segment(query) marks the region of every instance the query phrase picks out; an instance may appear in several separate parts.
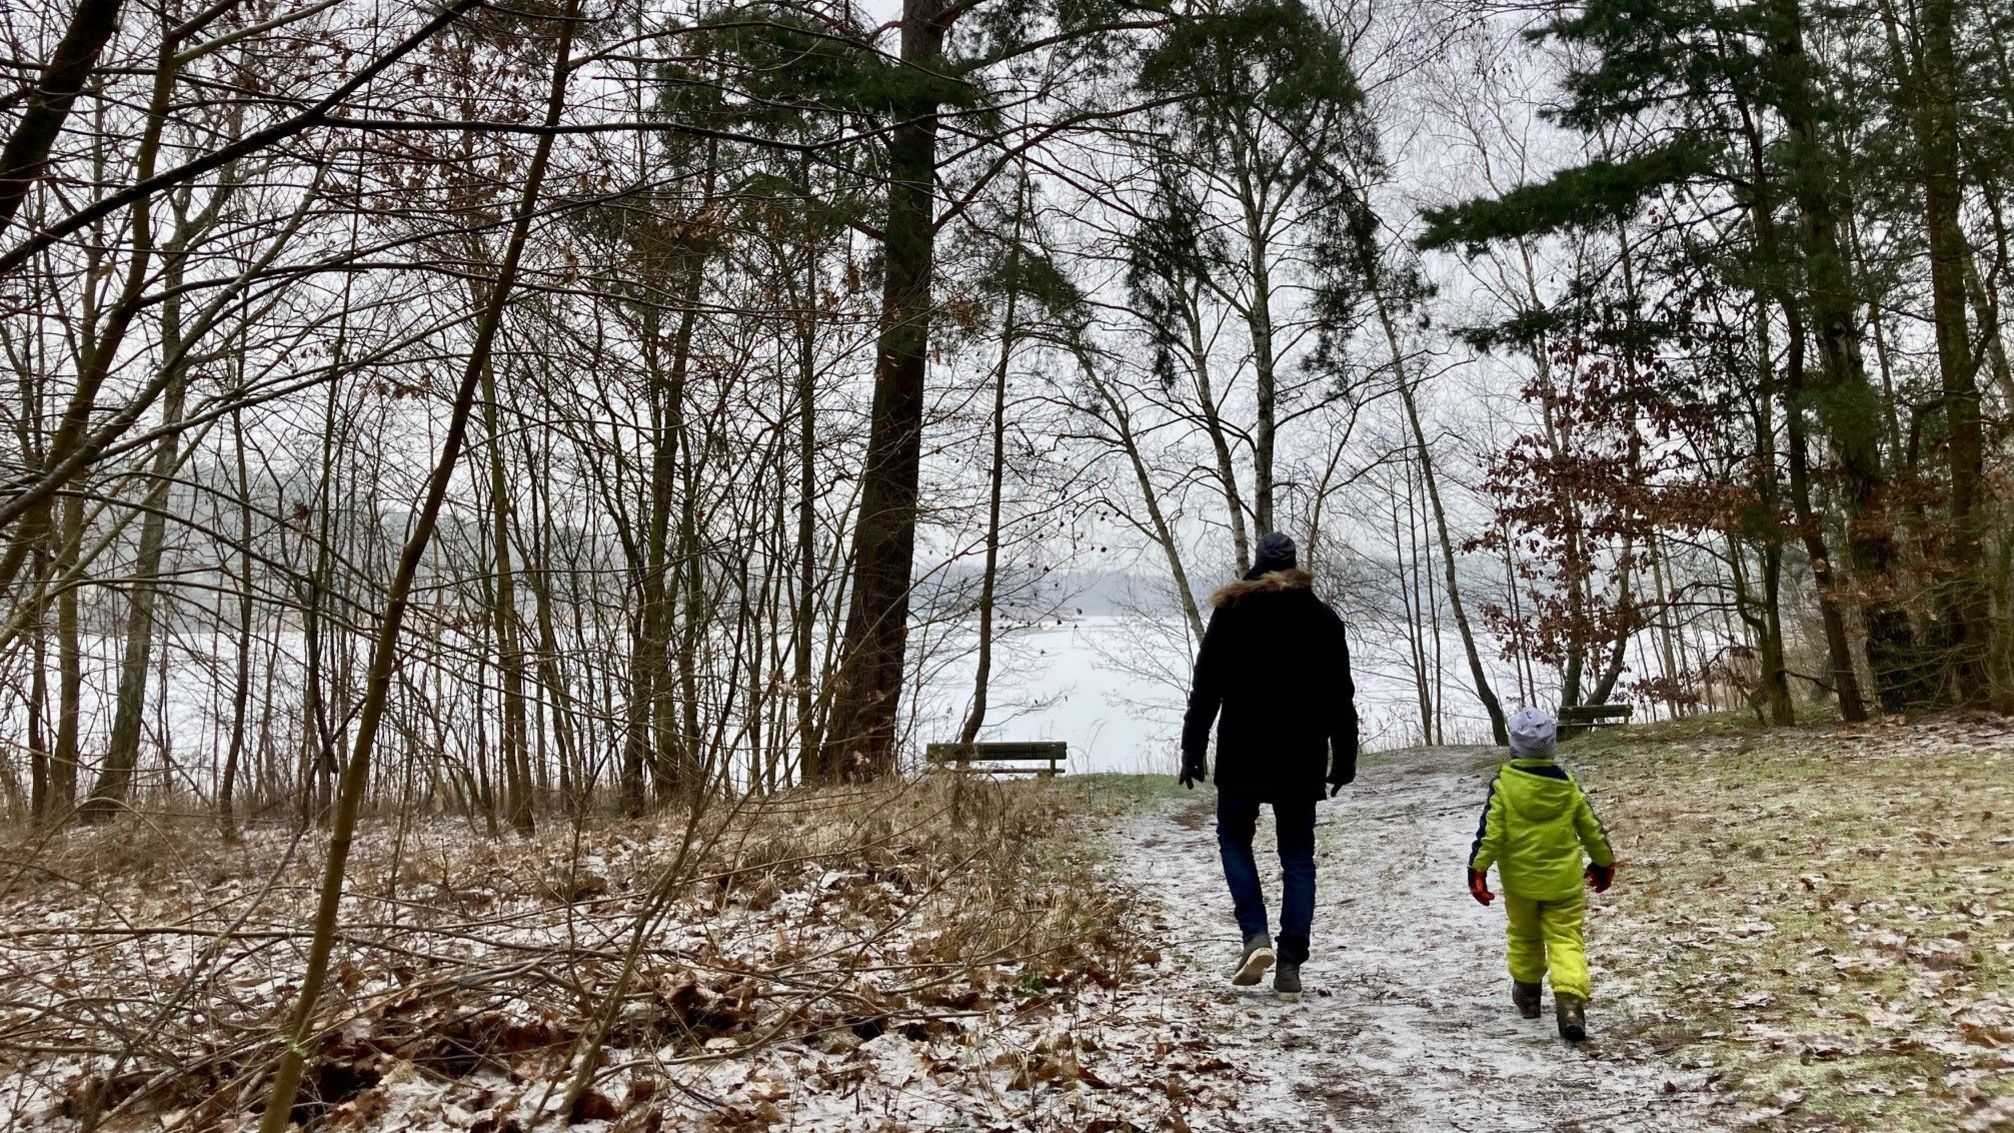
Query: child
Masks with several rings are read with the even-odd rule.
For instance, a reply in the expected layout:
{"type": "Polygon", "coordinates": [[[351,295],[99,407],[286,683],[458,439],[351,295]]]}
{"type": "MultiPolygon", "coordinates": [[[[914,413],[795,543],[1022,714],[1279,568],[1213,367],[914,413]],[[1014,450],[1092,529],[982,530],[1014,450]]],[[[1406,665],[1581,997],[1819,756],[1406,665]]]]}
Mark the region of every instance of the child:
{"type": "Polygon", "coordinates": [[[1468,864],[1467,881],[1472,897],[1486,906],[1494,899],[1485,875],[1496,864],[1508,914],[1508,964],[1513,981],[1512,1001],[1524,1018],[1538,1018],[1541,1008],[1541,980],[1551,975],[1559,1034],[1572,1043],[1585,1039],[1584,1007],[1589,994],[1589,975],[1582,938],[1584,908],[1583,879],[1598,893],[1606,892],[1614,876],[1613,854],[1606,833],[1575,780],[1552,760],[1558,732],[1552,714],[1526,707],[1507,722],[1512,759],[1502,765],[1492,783],[1468,864]],[[1593,863],[1582,870],[1582,848],[1593,863]]]}

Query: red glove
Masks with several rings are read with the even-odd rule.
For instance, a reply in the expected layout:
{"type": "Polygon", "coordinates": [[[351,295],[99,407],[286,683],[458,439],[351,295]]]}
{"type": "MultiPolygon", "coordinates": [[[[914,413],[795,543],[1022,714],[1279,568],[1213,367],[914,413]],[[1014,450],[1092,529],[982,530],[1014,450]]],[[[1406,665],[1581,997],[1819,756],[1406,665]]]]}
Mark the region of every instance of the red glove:
{"type": "Polygon", "coordinates": [[[1486,872],[1473,869],[1468,869],[1467,874],[1468,888],[1470,893],[1478,903],[1486,906],[1492,903],[1496,895],[1488,889],[1486,881],[1486,872]]]}
{"type": "Polygon", "coordinates": [[[1584,871],[1584,877],[1587,883],[1597,893],[1605,893],[1610,887],[1613,881],[1615,868],[1613,864],[1605,866],[1589,864],[1584,871]]]}

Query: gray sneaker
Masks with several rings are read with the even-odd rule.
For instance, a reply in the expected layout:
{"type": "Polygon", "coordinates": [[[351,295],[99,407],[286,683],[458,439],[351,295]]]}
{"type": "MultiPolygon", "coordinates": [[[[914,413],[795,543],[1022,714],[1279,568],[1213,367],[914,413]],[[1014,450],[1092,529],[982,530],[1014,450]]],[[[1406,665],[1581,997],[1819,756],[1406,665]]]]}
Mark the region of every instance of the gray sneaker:
{"type": "Polygon", "coordinates": [[[1276,994],[1284,998],[1298,998],[1303,990],[1300,975],[1300,963],[1281,961],[1275,971],[1273,986],[1276,994]]]}
{"type": "Polygon", "coordinates": [[[1250,986],[1258,984],[1266,971],[1272,967],[1277,956],[1269,936],[1262,934],[1246,939],[1240,963],[1231,980],[1236,986],[1250,986]]]}

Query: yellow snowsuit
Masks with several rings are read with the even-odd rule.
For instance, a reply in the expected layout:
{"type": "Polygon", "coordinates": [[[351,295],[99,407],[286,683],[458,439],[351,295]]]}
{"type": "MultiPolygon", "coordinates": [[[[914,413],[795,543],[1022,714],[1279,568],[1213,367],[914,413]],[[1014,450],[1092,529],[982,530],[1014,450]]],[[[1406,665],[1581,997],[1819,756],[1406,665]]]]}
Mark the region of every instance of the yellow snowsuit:
{"type": "Polygon", "coordinates": [[[1469,861],[1469,869],[1485,873],[1495,863],[1508,917],[1508,964],[1513,980],[1536,984],[1549,975],[1556,996],[1563,993],[1589,998],[1589,975],[1582,939],[1584,910],[1582,850],[1597,867],[1613,865],[1613,854],[1605,831],[1575,780],[1551,759],[1516,759],[1502,765],[1492,783],[1469,861]]]}

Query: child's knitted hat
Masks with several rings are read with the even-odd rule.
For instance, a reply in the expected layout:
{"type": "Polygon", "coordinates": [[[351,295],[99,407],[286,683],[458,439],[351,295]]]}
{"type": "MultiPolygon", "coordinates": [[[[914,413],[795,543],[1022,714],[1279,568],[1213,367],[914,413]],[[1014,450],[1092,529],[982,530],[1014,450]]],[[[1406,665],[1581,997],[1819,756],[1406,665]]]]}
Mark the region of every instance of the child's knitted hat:
{"type": "Polygon", "coordinates": [[[1555,752],[1557,737],[1557,724],[1554,715],[1541,709],[1527,707],[1519,710],[1508,721],[1509,746],[1513,755],[1522,758],[1551,758],[1555,752]]]}

